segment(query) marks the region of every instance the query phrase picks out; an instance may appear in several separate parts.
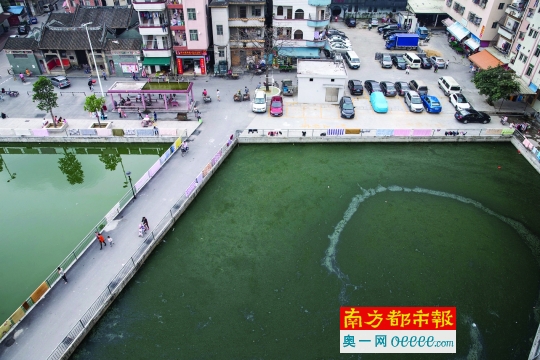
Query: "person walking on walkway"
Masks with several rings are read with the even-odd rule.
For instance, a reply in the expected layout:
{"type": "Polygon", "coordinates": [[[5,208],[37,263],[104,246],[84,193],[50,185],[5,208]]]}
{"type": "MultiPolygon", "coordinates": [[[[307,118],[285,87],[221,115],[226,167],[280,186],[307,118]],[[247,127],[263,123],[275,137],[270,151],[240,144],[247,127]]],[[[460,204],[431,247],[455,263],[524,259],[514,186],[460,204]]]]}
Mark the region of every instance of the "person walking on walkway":
{"type": "Polygon", "coordinates": [[[94,90],[93,89],[93,84],[92,79],[89,79],[88,84],[90,91],[94,90]]]}
{"type": "Polygon", "coordinates": [[[100,243],[100,251],[104,245],[105,247],[106,245],[105,240],[103,236],[100,233],[96,232],[96,237],[100,243]]]}
{"type": "Polygon", "coordinates": [[[140,119],[144,119],[140,110],[140,108],[137,109],[138,113],[140,119]]]}
{"type": "Polygon", "coordinates": [[[409,74],[410,72],[410,67],[408,64],[406,67],[406,72],[404,73],[409,74]]]}
{"type": "Polygon", "coordinates": [[[118,112],[119,118],[122,118],[122,111],[121,107],[118,107],[118,112]]]}
{"type": "Polygon", "coordinates": [[[148,229],[149,231],[149,227],[148,222],[146,218],[147,217],[143,217],[142,219],[142,223],[147,231],[148,229]]]}
{"type": "Polygon", "coordinates": [[[107,78],[105,70],[103,70],[102,75],[105,81],[107,81],[107,78]]]}
{"type": "Polygon", "coordinates": [[[220,100],[220,93],[219,89],[217,89],[216,96],[218,100],[219,102],[220,100]]]}
{"type": "Polygon", "coordinates": [[[438,65],[435,63],[433,67],[434,67],[434,73],[437,73],[438,71],[438,65]]]}
{"type": "Polygon", "coordinates": [[[113,243],[114,245],[113,239],[109,236],[108,235],[107,239],[109,243],[109,244],[111,247],[112,249],[113,243]]]}
{"type": "Polygon", "coordinates": [[[57,267],[57,271],[60,276],[65,282],[66,285],[68,282],[67,278],[64,271],[61,267],[57,267]]]}
{"type": "Polygon", "coordinates": [[[451,61],[447,60],[445,65],[445,69],[448,69],[449,65],[449,62],[451,61]]]}
{"type": "Polygon", "coordinates": [[[157,114],[155,110],[153,113],[154,122],[157,122],[158,118],[157,120],[157,114]]]}

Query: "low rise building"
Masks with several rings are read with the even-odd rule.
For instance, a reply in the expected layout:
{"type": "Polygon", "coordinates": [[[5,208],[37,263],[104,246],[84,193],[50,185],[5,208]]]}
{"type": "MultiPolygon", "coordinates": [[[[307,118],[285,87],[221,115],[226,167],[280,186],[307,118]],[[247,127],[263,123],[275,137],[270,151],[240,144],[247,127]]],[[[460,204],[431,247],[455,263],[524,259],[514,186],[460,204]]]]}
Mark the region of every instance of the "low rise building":
{"type": "Polygon", "coordinates": [[[345,66],[342,60],[298,60],[297,68],[298,90],[298,103],[316,103],[337,104],[345,92],[348,74],[345,66]]]}

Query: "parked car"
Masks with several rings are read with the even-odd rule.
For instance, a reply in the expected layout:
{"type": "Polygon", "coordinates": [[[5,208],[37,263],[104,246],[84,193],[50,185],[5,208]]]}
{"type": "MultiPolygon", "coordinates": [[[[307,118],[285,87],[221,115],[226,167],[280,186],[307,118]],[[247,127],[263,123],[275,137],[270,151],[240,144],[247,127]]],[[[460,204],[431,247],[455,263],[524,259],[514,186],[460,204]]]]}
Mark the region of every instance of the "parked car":
{"type": "Polygon", "coordinates": [[[270,115],[275,116],[282,116],[283,114],[283,100],[281,96],[274,96],[271,98],[270,111],[270,115]]]}
{"type": "Polygon", "coordinates": [[[343,44],[347,46],[352,47],[350,40],[341,38],[342,37],[331,36],[333,37],[329,37],[328,40],[331,43],[329,44],[339,43],[343,44]]]}
{"type": "Polygon", "coordinates": [[[402,56],[395,56],[395,55],[391,57],[393,65],[398,69],[403,70],[405,70],[407,65],[407,64],[403,58],[402,56]]]}
{"type": "Polygon", "coordinates": [[[335,57],[335,52],[325,49],[323,49],[323,53],[325,54],[326,58],[334,59],[335,57]]]}
{"type": "Polygon", "coordinates": [[[411,112],[416,112],[420,113],[424,110],[423,106],[422,101],[419,94],[415,91],[412,91],[412,90],[405,93],[404,98],[405,103],[408,107],[411,112]]]}
{"type": "Polygon", "coordinates": [[[18,31],[18,34],[21,35],[25,35],[29,33],[31,29],[29,25],[21,25],[17,27],[18,31]]]}
{"type": "Polygon", "coordinates": [[[378,19],[376,18],[371,18],[370,24],[373,26],[377,26],[378,24],[378,19]]]}
{"type": "Polygon", "coordinates": [[[386,40],[391,36],[395,34],[406,33],[408,33],[408,30],[392,30],[383,33],[383,39],[386,40]]]}
{"type": "Polygon", "coordinates": [[[352,95],[363,95],[363,86],[361,81],[359,80],[349,80],[348,83],[348,87],[351,94],[352,95]]]}
{"type": "Polygon", "coordinates": [[[393,64],[392,65],[392,60],[390,55],[383,55],[380,60],[381,66],[383,68],[392,68],[393,64]]]}
{"type": "Polygon", "coordinates": [[[370,102],[374,111],[378,113],[387,113],[388,111],[388,103],[384,96],[381,92],[373,92],[370,96],[370,102]]]}
{"type": "Polygon", "coordinates": [[[431,69],[432,67],[431,61],[426,54],[417,54],[421,61],[420,67],[423,69],[431,69]]]}
{"type": "Polygon", "coordinates": [[[386,24],[388,25],[380,26],[378,28],[378,32],[382,34],[384,31],[397,30],[399,29],[398,25],[394,24],[386,24]]]}
{"type": "Polygon", "coordinates": [[[350,46],[345,45],[341,43],[330,43],[330,48],[331,46],[332,51],[339,53],[344,53],[352,50],[352,47],[350,46]]]}
{"type": "Polygon", "coordinates": [[[422,95],[421,97],[422,103],[424,107],[428,113],[439,113],[442,111],[442,107],[440,102],[437,97],[430,95],[422,95]]]}
{"type": "Polygon", "coordinates": [[[62,88],[64,88],[70,86],[70,81],[64,76],[55,76],[57,77],[53,77],[50,79],[53,86],[55,86],[61,89],[62,88]]]}
{"type": "Polygon", "coordinates": [[[379,83],[383,94],[388,97],[395,97],[397,94],[396,87],[395,89],[394,83],[393,83],[389,81],[383,81],[379,83]]]}
{"type": "Polygon", "coordinates": [[[370,94],[374,92],[382,92],[379,82],[372,80],[365,80],[364,82],[364,86],[366,90],[370,94]]]}
{"type": "Polygon", "coordinates": [[[352,17],[349,17],[345,19],[345,24],[349,27],[356,27],[356,19],[352,17]]]}
{"type": "Polygon", "coordinates": [[[338,35],[347,37],[345,36],[347,35],[343,32],[339,30],[335,29],[328,29],[326,32],[327,36],[338,35]]]}
{"type": "Polygon", "coordinates": [[[407,82],[403,81],[397,81],[399,82],[395,82],[394,85],[396,89],[396,91],[400,96],[404,96],[406,92],[411,90],[407,82]]]}
{"type": "Polygon", "coordinates": [[[446,64],[444,59],[442,57],[432,56],[431,55],[430,60],[433,66],[437,65],[439,69],[444,69],[446,64]]]}
{"type": "Polygon", "coordinates": [[[339,104],[341,116],[343,118],[350,118],[350,119],[354,118],[355,114],[354,106],[352,100],[349,96],[343,96],[341,99],[339,104]]]}
{"type": "Polygon", "coordinates": [[[491,120],[490,116],[486,113],[477,111],[473,109],[463,109],[456,111],[455,116],[456,120],[465,124],[472,122],[477,122],[485,124],[490,122],[491,120]]]}
{"type": "Polygon", "coordinates": [[[450,94],[449,99],[452,105],[456,110],[457,111],[463,109],[468,109],[472,108],[472,107],[465,97],[460,93],[452,93],[454,94],[450,94]]]}
{"type": "Polygon", "coordinates": [[[252,102],[252,111],[262,113],[266,112],[266,98],[267,100],[266,93],[263,91],[256,91],[255,94],[254,98],[252,102]]]}
{"type": "Polygon", "coordinates": [[[408,84],[411,89],[417,92],[419,93],[417,94],[423,95],[428,93],[428,88],[426,84],[423,81],[419,80],[410,80],[408,84]]]}

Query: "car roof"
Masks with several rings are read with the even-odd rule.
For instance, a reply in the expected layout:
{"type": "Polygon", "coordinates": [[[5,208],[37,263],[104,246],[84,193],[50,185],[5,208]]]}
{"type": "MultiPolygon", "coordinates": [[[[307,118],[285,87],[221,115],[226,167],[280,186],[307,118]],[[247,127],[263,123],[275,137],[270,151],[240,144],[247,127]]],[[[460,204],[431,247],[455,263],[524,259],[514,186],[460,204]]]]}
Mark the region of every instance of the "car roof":
{"type": "Polygon", "coordinates": [[[282,101],[282,97],[280,96],[275,95],[277,96],[272,96],[271,101],[282,101]]]}
{"type": "Polygon", "coordinates": [[[437,97],[432,95],[424,95],[425,97],[430,99],[431,100],[439,101],[437,97]]]}
{"type": "Polygon", "coordinates": [[[395,84],[399,84],[398,83],[403,86],[404,85],[409,86],[407,82],[405,81],[396,81],[395,84]]]}
{"type": "Polygon", "coordinates": [[[415,91],[408,91],[408,92],[412,98],[413,96],[416,97],[420,97],[420,95],[415,91]]]}
{"type": "Polygon", "coordinates": [[[53,78],[53,79],[60,80],[68,79],[64,76],[56,76],[54,77],[53,78]]]}
{"type": "Polygon", "coordinates": [[[347,96],[343,96],[342,98],[344,101],[348,101],[352,102],[352,101],[351,97],[347,96]]]}
{"type": "Polygon", "coordinates": [[[353,84],[357,85],[361,85],[362,83],[362,81],[353,79],[351,80],[350,80],[353,84]]]}
{"type": "Polygon", "coordinates": [[[384,84],[383,83],[387,85],[391,85],[394,86],[394,83],[390,81],[381,81],[380,84],[384,84]]]}
{"type": "Polygon", "coordinates": [[[377,84],[380,82],[373,80],[365,80],[364,83],[369,83],[367,82],[371,83],[375,83],[377,84]]]}

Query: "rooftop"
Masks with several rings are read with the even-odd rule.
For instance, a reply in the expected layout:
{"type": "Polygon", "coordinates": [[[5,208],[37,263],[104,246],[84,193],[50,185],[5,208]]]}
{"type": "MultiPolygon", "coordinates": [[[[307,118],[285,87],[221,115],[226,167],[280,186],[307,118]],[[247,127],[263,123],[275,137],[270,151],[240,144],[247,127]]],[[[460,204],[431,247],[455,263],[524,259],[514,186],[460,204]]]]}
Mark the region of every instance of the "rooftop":
{"type": "Polygon", "coordinates": [[[445,0],[408,0],[407,7],[409,9],[416,14],[446,14],[444,8],[445,0]]]}
{"type": "Polygon", "coordinates": [[[38,43],[35,39],[31,38],[13,37],[9,37],[6,42],[4,48],[4,49],[9,50],[36,50],[38,45],[38,43]]]}
{"type": "Polygon", "coordinates": [[[335,62],[332,60],[303,60],[299,59],[297,66],[297,75],[304,75],[304,77],[308,75],[316,75],[333,76],[346,77],[347,75],[343,61],[335,62]]]}
{"type": "Polygon", "coordinates": [[[230,5],[237,5],[254,4],[258,4],[256,5],[262,4],[266,4],[266,0],[212,0],[209,6],[210,7],[226,7],[230,5]]]}

